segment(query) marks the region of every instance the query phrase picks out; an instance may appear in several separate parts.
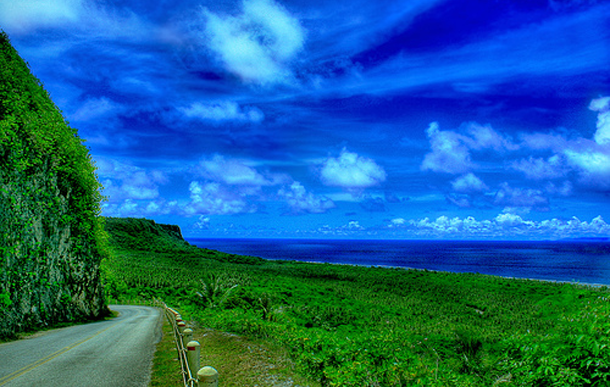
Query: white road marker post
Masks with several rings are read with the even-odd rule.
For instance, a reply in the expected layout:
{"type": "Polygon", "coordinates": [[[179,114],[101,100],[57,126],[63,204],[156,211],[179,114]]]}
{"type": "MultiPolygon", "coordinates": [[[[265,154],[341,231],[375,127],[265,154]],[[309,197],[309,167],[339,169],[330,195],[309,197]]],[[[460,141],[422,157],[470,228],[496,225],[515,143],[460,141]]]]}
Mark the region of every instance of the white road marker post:
{"type": "Polygon", "coordinates": [[[193,341],[193,330],[190,328],[186,328],[182,334],[182,345],[186,347],[189,342],[192,341],[193,341]]]}
{"type": "Polygon", "coordinates": [[[194,375],[200,367],[200,343],[196,341],[190,341],[187,345],[187,360],[190,371],[194,375]]]}
{"type": "Polygon", "coordinates": [[[181,321],[177,323],[178,330],[181,335],[183,335],[183,333],[186,327],[186,323],[185,325],[184,321],[181,321]]]}
{"type": "Polygon", "coordinates": [[[197,372],[197,376],[199,383],[199,387],[218,387],[218,379],[219,375],[216,369],[210,366],[206,366],[202,368],[197,372]]]}

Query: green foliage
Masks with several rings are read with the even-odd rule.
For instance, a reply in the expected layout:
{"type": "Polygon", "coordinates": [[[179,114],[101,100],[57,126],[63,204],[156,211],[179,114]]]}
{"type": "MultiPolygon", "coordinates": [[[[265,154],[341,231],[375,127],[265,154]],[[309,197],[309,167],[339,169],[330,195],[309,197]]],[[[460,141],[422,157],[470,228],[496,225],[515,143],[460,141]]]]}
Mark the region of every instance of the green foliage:
{"type": "MultiPolygon", "coordinates": [[[[42,167],[49,176],[56,176],[60,195],[68,200],[69,206],[73,211],[65,214],[64,222],[73,225],[73,232],[88,237],[95,235],[93,232],[101,228],[96,218],[100,212],[101,195],[99,190],[101,186],[97,180],[91,156],[74,129],[68,126],[64,120],[60,110],[55,106],[38,80],[31,75],[29,69],[10,44],[7,35],[0,32],[0,129],[0,156],[4,171],[12,171],[12,176],[8,176],[17,182],[22,181],[34,174],[42,167]]],[[[51,197],[47,190],[47,201],[51,206],[58,201],[58,197],[51,197]]],[[[35,192],[44,196],[45,192],[35,192]]]]}
{"type": "Polygon", "coordinates": [[[99,264],[103,256],[106,236],[100,215],[102,195],[91,156],[74,128],[70,127],[41,84],[30,72],[29,67],[12,47],[6,34],[0,31],[0,294],[8,294],[10,298],[3,301],[6,317],[0,321],[0,336],[9,335],[16,329],[34,328],[36,324],[45,324],[79,315],[95,315],[103,312],[103,300],[100,301],[99,264]],[[67,302],[61,302],[59,295],[62,288],[88,301],[90,305],[81,310],[67,302]],[[46,267],[54,274],[45,273],[40,267],[46,267]],[[22,312],[39,309],[40,313],[22,312]]]}
{"type": "Polygon", "coordinates": [[[557,329],[542,335],[523,334],[512,338],[507,344],[509,359],[503,364],[514,366],[511,371],[529,385],[544,386],[605,386],[610,385],[610,324],[608,320],[610,313],[610,306],[605,296],[599,296],[582,303],[582,309],[570,316],[562,316],[558,318],[558,325],[557,329]],[[511,362],[510,358],[518,358],[519,362],[511,362]]]}
{"type": "Polygon", "coordinates": [[[265,261],[254,264],[236,264],[219,252],[209,255],[203,248],[198,255],[177,250],[175,254],[117,249],[105,265],[112,291],[122,302],[160,297],[207,326],[268,340],[287,348],[302,374],[327,386],[601,386],[610,385],[610,307],[607,288],[599,289],[573,285],[465,274],[313,264],[285,261],[265,261]],[[211,299],[220,300],[213,309],[201,304],[202,277],[206,282],[205,288],[219,288],[211,299]],[[240,285],[228,294],[226,290],[236,284],[240,285]]]}
{"type": "Polygon", "coordinates": [[[201,292],[195,292],[200,298],[201,302],[204,307],[213,308],[219,307],[223,305],[231,294],[233,290],[239,286],[238,284],[233,284],[225,277],[219,276],[211,272],[206,278],[201,280],[201,292]]]}
{"type": "Polygon", "coordinates": [[[12,301],[10,298],[10,294],[6,292],[2,293],[0,293],[0,308],[6,308],[11,306],[12,305],[12,301]]]}

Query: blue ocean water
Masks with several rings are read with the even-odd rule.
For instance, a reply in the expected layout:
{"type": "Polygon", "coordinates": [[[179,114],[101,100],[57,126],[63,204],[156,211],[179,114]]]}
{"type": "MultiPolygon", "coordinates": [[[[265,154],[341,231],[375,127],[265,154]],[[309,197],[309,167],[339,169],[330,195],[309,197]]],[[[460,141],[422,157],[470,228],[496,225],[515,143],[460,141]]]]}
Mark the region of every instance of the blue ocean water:
{"type": "Polygon", "coordinates": [[[313,240],[291,239],[191,239],[186,240],[195,246],[236,254],[256,256],[268,259],[280,259],[324,263],[398,267],[455,272],[468,272],[510,277],[610,285],[610,241],[555,241],[551,242],[515,241],[430,241],[404,240],[313,240]]]}

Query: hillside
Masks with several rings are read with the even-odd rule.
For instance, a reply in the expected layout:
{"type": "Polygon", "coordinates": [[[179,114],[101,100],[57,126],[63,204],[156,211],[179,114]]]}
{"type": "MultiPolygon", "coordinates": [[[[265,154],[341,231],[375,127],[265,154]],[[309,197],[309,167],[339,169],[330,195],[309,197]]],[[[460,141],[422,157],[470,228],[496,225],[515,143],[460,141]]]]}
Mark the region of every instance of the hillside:
{"type": "MultiPolygon", "coordinates": [[[[120,227],[112,227],[112,222],[120,222],[122,231],[129,230],[131,243],[119,245],[112,241],[112,255],[103,263],[108,298],[117,303],[146,302],[159,298],[181,311],[183,317],[205,330],[203,360],[220,371],[224,386],[272,385],[250,379],[255,374],[270,376],[278,372],[293,380],[297,376],[283,373],[289,368],[312,382],[301,386],[519,386],[610,386],[609,289],[567,284],[470,274],[265,260],[231,255],[185,245],[173,229],[144,220],[107,220],[109,233],[115,234],[120,227]],[[254,360],[234,345],[242,339],[252,340],[266,348],[280,348],[291,360],[276,358],[261,371],[245,373],[254,360]],[[173,252],[168,240],[173,240],[177,247],[173,252]],[[291,362],[295,367],[282,367],[291,362]]],[[[125,235],[111,235],[111,241],[125,240],[125,235]]]]}
{"type": "Polygon", "coordinates": [[[12,46],[6,34],[0,31],[0,338],[13,336],[17,332],[35,329],[59,322],[100,318],[106,313],[99,268],[104,253],[105,235],[100,216],[100,188],[90,154],[75,130],[68,125],[39,80],[32,75],[28,66],[12,46]]]}
{"type": "Polygon", "coordinates": [[[186,251],[192,248],[183,238],[179,226],[159,224],[151,220],[136,218],[117,218],[109,217],[105,219],[105,230],[109,233],[111,245],[117,248],[140,250],[152,250],[157,252],[181,250],[186,251]]]}
{"type": "Polygon", "coordinates": [[[144,252],[167,253],[175,257],[183,259],[192,259],[196,262],[200,262],[200,259],[208,259],[231,263],[261,264],[264,260],[260,258],[218,252],[213,250],[199,248],[190,244],[183,239],[181,231],[178,226],[157,223],[153,220],[141,218],[127,218],[105,217],[104,222],[105,231],[108,232],[110,249],[115,253],[113,255],[129,254],[133,252],[144,252]]]}

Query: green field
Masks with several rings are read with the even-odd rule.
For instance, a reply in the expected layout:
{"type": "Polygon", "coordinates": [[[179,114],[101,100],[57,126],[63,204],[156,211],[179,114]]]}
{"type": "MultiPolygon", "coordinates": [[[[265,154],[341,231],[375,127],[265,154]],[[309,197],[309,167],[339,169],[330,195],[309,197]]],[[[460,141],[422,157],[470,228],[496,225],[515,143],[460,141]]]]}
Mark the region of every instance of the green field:
{"type": "Polygon", "coordinates": [[[237,334],[245,338],[284,349],[302,376],[324,386],[610,386],[610,330],[608,289],[479,275],[276,261],[220,253],[192,246],[148,221],[109,218],[106,226],[111,236],[112,255],[103,264],[108,302],[137,302],[160,298],[209,329],[237,334]]]}

